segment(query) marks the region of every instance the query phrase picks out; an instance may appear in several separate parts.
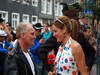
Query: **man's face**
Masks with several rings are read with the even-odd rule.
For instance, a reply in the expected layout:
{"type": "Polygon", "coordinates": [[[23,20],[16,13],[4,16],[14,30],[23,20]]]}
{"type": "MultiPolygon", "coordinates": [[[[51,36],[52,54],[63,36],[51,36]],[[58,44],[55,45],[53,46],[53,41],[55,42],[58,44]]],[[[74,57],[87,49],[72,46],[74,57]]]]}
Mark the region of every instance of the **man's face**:
{"type": "Polygon", "coordinates": [[[48,25],[44,25],[44,30],[47,31],[48,31],[48,25]]]}
{"type": "Polygon", "coordinates": [[[91,29],[87,29],[85,33],[85,36],[87,39],[91,37],[92,33],[91,29]]]}
{"type": "Polygon", "coordinates": [[[0,42],[2,42],[6,39],[5,38],[4,36],[0,36],[0,42]]]}
{"type": "Polygon", "coordinates": [[[31,47],[32,46],[34,45],[34,41],[36,37],[35,34],[35,29],[34,31],[33,27],[31,27],[28,32],[24,34],[23,39],[26,41],[24,41],[27,45],[31,47]]]}
{"type": "Polygon", "coordinates": [[[41,29],[39,29],[35,31],[35,33],[36,37],[40,35],[41,33],[41,29]]]}
{"type": "Polygon", "coordinates": [[[4,26],[2,25],[0,25],[0,30],[4,30],[4,26]]]}

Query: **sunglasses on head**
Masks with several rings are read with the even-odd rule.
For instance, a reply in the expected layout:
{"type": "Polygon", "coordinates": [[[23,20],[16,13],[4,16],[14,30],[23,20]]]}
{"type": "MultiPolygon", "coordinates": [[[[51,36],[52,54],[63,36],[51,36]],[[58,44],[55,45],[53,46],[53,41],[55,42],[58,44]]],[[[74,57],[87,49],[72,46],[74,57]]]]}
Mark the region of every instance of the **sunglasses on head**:
{"type": "Polygon", "coordinates": [[[56,22],[57,21],[61,23],[61,24],[65,24],[58,18],[57,18],[53,21],[56,22]]]}
{"type": "MultiPolygon", "coordinates": [[[[58,22],[57,21],[62,24],[65,25],[66,25],[65,23],[58,18],[57,17],[54,21],[54,22],[58,22]]],[[[72,29],[72,25],[68,24],[67,25],[70,29],[72,29]]]]}

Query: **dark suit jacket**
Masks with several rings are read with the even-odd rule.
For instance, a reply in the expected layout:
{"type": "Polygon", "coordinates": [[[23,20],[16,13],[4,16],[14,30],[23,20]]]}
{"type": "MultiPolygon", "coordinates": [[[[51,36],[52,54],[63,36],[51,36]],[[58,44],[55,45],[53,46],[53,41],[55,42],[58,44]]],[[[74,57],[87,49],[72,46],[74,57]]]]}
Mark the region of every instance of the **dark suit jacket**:
{"type": "Polygon", "coordinates": [[[27,60],[27,59],[23,53],[20,46],[18,42],[16,44],[15,50],[14,50],[9,53],[8,54],[8,55],[5,62],[5,75],[33,75],[32,72],[31,68],[27,60]]]}

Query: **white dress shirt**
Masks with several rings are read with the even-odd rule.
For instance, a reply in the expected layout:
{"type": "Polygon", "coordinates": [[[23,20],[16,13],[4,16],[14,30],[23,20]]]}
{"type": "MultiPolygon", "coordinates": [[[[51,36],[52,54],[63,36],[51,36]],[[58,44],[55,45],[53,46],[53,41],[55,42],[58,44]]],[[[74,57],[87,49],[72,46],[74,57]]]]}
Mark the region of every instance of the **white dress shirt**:
{"type": "Polygon", "coordinates": [[[31,57],[28,52],[26,53],[27,52],[23,52],[27,59],[30,65],[33,75],[35,75],[34,65],[32,60],[31,57]]]}

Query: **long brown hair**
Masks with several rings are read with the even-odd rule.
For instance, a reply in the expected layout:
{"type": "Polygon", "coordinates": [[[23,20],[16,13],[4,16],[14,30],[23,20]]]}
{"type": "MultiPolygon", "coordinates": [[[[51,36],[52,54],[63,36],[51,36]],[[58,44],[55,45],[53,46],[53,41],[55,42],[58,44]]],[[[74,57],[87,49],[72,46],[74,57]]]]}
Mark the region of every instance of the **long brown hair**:
{"type": "Polygon", "coordinates": [[[79,31],[79,25],[77,21],[78,20],[72,19],[71,18],[72,28],[71,35],[74,40],[77,40],[77,36],[79,31]]]}

